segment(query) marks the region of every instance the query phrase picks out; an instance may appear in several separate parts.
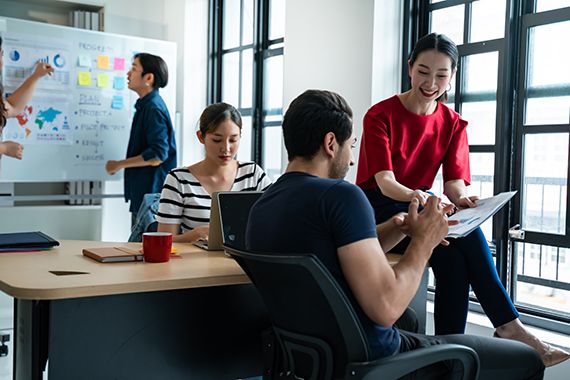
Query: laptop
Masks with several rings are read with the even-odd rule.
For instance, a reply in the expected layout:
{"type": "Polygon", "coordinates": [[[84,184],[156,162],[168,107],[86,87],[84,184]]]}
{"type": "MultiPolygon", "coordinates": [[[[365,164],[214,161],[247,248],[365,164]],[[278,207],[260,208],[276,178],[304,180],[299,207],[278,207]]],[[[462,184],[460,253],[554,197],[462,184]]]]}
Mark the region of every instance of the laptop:
{"type": "Polygon", "coordinates": [[[219,250],[223,250],[222,233],[221,234],[220,216],[218,198],[218,193],[213,193],[212,197],[210,215],[209,231],[207,240],[198,240],[192,243],[197,247],[210,251],[219,250]]]}
{"type": "Polygon", "coordinates": [[[250,210],[253,205],[260,197],[264,193],[261,191],[243,191],[241,192],[221,192],[217,194],[218,198],[223,245],[242,250],[245,250],[245,234],[250,210]]]}

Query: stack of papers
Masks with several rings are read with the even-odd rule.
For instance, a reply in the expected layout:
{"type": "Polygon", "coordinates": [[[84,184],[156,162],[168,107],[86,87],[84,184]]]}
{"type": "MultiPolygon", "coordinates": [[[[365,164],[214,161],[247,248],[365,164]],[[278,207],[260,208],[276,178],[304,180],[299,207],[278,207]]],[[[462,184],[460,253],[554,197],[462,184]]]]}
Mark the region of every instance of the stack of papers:
{"type": "Polygon", "coordinates": [[[466,236],[472,232],[484,222],[491,217],[497,212],[515,195],[517,191],[499,193],[493,197],[477,200],[476,203],[477,207],[471,208],[461,209],[453,215],[449,217],[449,220],[456,220],[460,223],[449,227],[448,238],[457,238],[466,236]]]}

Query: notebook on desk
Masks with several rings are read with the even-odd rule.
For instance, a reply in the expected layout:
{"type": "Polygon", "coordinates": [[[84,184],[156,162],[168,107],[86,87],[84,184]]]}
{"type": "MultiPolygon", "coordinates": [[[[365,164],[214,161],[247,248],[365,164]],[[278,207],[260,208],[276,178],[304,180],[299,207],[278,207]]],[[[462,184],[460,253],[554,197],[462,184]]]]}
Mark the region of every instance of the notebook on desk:
{"type": "Polygon", "coordinates": [[[242,250],[245,249],[245,234],[250,210],[254,203],[259,199],[263,192],[259,191],[244,191],[242,192],[222,192],[218,193],[218,198],[223,245],[242,250]]]}
{"type": "Polygon", "coordinates": [[[25,250],[48,249],[59,245],[58,241],[39,231],[27,232],[5,233],[0,233],[0,251],[19,250],[25,250]]]}
{"type": "Polygon", "coordinates": [[[210,251],[223,249],[219,212],[219,206],[217,194],[220,193],[213,193],[212,197],[210,215],[209,231],[207,240],[200,240],[193,242],[194,245],[206,250],[210,251]]]}

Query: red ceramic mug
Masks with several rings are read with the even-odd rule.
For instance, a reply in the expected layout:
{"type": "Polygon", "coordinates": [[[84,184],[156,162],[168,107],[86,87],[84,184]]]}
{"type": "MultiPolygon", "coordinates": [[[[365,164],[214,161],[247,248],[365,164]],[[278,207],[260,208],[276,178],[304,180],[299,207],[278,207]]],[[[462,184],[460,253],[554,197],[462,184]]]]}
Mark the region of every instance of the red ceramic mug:
{"type": "Polygon", "coordinates": [[[156,263],[165,262],[169,261],[172,247],[172,234],[167,232],[148,232],[143,234],[143,251],[144,261],[156,263]]]}

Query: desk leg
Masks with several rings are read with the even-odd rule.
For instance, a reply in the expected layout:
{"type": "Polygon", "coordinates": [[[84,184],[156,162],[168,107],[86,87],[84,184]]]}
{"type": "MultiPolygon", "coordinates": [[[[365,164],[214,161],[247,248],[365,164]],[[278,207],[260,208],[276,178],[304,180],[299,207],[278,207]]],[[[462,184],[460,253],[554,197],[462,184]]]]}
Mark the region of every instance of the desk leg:
{"type": "Polygon", "coordinates": [[[49,301],[35,301],[14,299],[14,353],[13,380],[41,380],[47,359],[47,334],[49,322],[49,301]]]}

